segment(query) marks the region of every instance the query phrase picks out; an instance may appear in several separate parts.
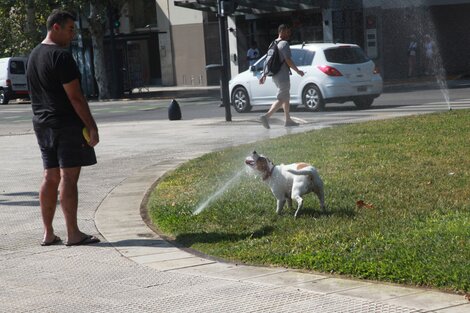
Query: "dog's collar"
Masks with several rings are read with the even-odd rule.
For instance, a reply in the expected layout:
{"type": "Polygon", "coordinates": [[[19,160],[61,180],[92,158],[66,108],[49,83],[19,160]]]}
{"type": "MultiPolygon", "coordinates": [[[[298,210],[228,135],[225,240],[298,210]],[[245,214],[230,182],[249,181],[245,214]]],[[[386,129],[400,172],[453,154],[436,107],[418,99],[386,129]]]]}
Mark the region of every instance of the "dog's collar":
{"type": "Polygon", "coordinates": [[[271,177],[275,167],[277,166],[275,165],[274,164],[270,171],[266,173],[263,177],[263,181],[264,181],[270,178],[271,177]]]}

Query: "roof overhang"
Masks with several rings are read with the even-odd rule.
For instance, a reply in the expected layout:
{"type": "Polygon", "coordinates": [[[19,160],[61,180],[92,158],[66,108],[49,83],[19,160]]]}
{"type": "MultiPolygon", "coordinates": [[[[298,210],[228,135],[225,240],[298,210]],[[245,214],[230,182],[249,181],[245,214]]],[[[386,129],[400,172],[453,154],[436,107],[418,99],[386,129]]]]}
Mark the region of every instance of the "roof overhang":
{"type": "MultiPolygon", "coordinates": [[[[265,14],[277,12],[281,12],[303,10],[318,9],[327,7],[329,0],[275,0],[277,1],[269,0],[235,0],[238,4],[234,15],[253,14],[265,14]]],[[[217,13],[218,0],[174,0],[175,6],[210,12],[217,13]]]]}

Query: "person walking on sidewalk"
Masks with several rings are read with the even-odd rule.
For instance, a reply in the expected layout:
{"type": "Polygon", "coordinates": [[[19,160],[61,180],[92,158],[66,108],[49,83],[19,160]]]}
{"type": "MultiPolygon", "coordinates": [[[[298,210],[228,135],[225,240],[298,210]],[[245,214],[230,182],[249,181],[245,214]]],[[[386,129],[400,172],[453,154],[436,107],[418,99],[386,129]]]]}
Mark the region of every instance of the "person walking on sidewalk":
{"type": "Polygon", "coordinates": [[[417,52],[418,44],[416,40],[416,36],[411,34],[410,38],[410,42],[408,46],[407,54],[408,58],[408,76],[409,78],[415,76],[416,70],[416,64],[417,52]]]}
{"type": "Polygon", "coordinates": [[[40,205],[44,229],[44,235],[41,245],[46,246],[60,243],[61,239],[54,232],[53,223],[58,195],[65,219],[67,235],[67,246],[89,244],[99,242],[99,238],[84,233],[80,231],[77,220],[78,202],[78,180],[82,166],[89,166],[97,163],[94,147],[99,141],[98,129],[87,102],[81,90],[79,70],[70,52],[66,49],[70,44],[75,34],[75,17],[69,12],[54,9],[47,20],[47,34],[44,40],[32,50],[28,62],[27,77],[32,105],[34,129],[40,149],[43,162],[44,172],[39,194],[40,205]]]}
{"type": "MultiPolygon", "coordinates": [[[[291,31],[290,27],[282,23],[278,28],[278,33],[277,44],[279,52],[280,61],[283,63],[278,73],[272,76],[273,81],[278,89],[277,99],[271,106],[267,113],[261,116],[260,120],[265,128],[269,129],[270,127],[268,119],[280,108],[283,107],[285,118],[285,127],[298,126],[299,124],[293,121],[290,116],[290,69],[294,70],[299,76],[304,76],[304,71],[299,70],[291,58],[291,53],[290,46],[287,40],[291,37],[291,31]]],[[[266,79],[267,73],[263,73],[258,82],[263,85],[266,79]]]]}
{"type": "Polygon", "coordinates": [[[434,67],[435,48],[435,44],[430,35],[426,34],[424,37],[424,41],[425,63],[425,75],[434,75],[434,67]]]}

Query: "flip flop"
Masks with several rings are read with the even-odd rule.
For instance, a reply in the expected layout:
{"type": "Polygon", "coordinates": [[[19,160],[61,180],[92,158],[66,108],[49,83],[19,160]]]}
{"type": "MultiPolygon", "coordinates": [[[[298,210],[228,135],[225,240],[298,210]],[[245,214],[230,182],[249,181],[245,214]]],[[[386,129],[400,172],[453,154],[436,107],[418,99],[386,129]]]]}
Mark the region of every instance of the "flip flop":
{"type": "Polygon", "coordinates": [[[55,236],[55,237],[52,241],[48,242],[43,241],[42,243],[41,241],[41,246],[49,246],[58,244],[62,242],[61,238],[57,236],[55,236]]]}
{"type": "Polygon", "coordinates": [[[86,235],[84,238],[79,241],[75,243],[70,243],[68,242],[64,245],[69,246],[75,246],[92,244],[100,242],[100,239],[94,236],[90,235],[86,235]]]}

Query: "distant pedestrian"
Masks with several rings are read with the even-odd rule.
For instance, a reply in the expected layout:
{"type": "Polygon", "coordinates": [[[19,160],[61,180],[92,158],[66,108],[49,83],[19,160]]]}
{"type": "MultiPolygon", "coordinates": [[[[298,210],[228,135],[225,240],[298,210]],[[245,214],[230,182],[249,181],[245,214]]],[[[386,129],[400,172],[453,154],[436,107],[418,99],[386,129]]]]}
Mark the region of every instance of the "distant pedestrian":
{"type": "Polygon", "coordinates": [[[424,42],[425,64],[425,75],[433,75],[434,73],[434,66],[435,48],[435,44],[430,35],[426,34],[424,37],[424,42]]]}
{"type": "Polygon", "coordinates": [[[92,115],[87,101],[82,93],[80,83],[80,74],[74,59],[67,48],[70,44],[75,34],[75,17],[69,12],[54,9],[47,20],[47,34],[44,40],[34,48],[30,55],[27,68],[27,76],[32,104],[33,118],[33,125],[42,156],[44,171],[43,181],[40,188],[39,197],[44,230],[44,235],[41,245],[46,246],[60,243],[61,239],[54,232],[53,223],[58,195],[65,219],[67,234],[67,245],[81,245],[99,242],[98,238],[81,232],[77,222],[78,200],[78,189],[77,184],[82,166],[97,164],[94,147],[99,141],[98,128],[92,115]]]}
{"type": "Polygon", "coordinates": [[[416,61],[418,44],[416,40],[416,36],[411,34],[410,39],[410,43],[409,43],[407,52],[408,58],[408,77],[410,77],[415,76],[416,72],[416,61]]]}
{"type": "MultiPolygon", "coordinates": [[[[261,116],[260,120],[265,128],[270,128],[268,119],[282,106],[284,111],[285,119],[285,127],[294,126],[298,126],[299,124],[293,121],[290,116],[290,69],[293,69],[299,76],[304,76],[304,71],[299,70],[291,58],[291,53],[290,46],[287,40],[291,37],[291,30],[289,26],[283,24],[278,27],[278,37],[276,41],[279,51],[279,56],[282,63],[281,69],[271,77],[278,89],[277,99],[271,106],[267,113],[261,116]]],[[[263,73],[259,81],[260,84],[264,84],[266,79],[267,73],[263,73]]]]}
{"type": "Polygon", "coordinates": [[[255,41],[254,40],[251,44],[251,45],[247,52],[247,60],[250,66],[254,65],[256,62],[260,57],[260,52],[255,41]]]}

